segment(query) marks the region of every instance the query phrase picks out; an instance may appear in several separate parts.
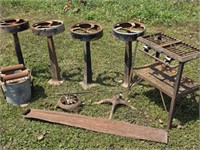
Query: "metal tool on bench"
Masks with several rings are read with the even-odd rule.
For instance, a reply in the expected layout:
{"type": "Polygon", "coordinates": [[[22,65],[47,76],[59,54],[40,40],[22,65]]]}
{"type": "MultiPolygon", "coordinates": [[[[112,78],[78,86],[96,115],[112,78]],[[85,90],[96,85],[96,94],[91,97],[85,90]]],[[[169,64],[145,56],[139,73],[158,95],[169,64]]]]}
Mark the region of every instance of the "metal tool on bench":
{"type": "Polygon", "coordinates": [[[84,59],[85,65],[84,74],[84,78],[83,82],[80,82],[82,86],[82,87],[86,89],[96,85],[97,84],[93,84],[92,77],[92,69],[91,54],[90,45],[90,41],[95,40],[96,40],[100,39],[103,35],[103,30],[101,26],[95,23],[78,23],[74,25],[70,28],[70,31],[72,38],[81,40],[86,42],[86,47],[84,51],[84,59]]]}
{"type": "Polygon", "coordinates": [[[20,44],[18,36],[18,32],[20,32],[28,29],[29,27],[29,22],[27,20],[23,19],[4,19],[0,21],[0,30],[1,32],[12,33],[14,39],[14,43],[16,55],[18,60],[18,63],[21,64],[25,65],[23,55],[22,53],[20,44]]]}
{"type": "Polygon", "coordinates": [[[0,84],[4,95],[8,103],[15,104],[20,105],[18,104],[23,104],[29,101],[31,97],[31,93],[32,79],[31,74],[29,69],[25,68],[26,67],[22,64],[17,65],[11,66],[10,66],[2,68],[0,71],[0,84]]]}
{"type": "MultiPolygon", "coordinates": [[[[144,65],[140,67],[133,67],[133,74],[138,77],[148,82],[153,86],[160,90],[161,97],[165,110],[168,111],[166,107],[165,102],[163,96],[163,92],[171,98],[171,102],[168,114],[168,119],[167,126],[168,130],[172,124],[172,120],[174,116],[174,108],[177,98],[191,93],[200,89],[200,84],[194,81],[183,75],[184,65],[188,62],[192,60],[196,59],[200,57],[200,49],[194,47],[180,40],[174,38],[162,33],[157,33],[155,34],[147,35],[137,38],[137,41],[145,45],[147,47],[150,49],[148,51],[144,49],[139,51],[143,52],[146,55],[156,60],[156,62],[149,64],[144,65]],[[165,57],[161,57],[162,54],[165,57]],[[173,60],[174,64],[171,64],[173,60]],[[151,53],[151,51],[155,53],[151,53]]],[[[136,53],[136,49],[135,51],[134,53],[136,53]]]]}
{"type": "Polygon", "coordinates": [[[38,22],[32,25],[32,32],[36,35],[40,36],[44,36],[47,37],[48,50],[49,54],[50,62],[51,65],[52,79],[49,80],[49,83],[54,85],[58,85],[62,83],[63,81],[60,75],[60,69],[58,65],[55,48],[54,45],[53,39],[53,35],[58,34],[64,31],[65,30],[63,21],[57,20],[52,20],[50,21],[38,22]]]}
{"type": "MultiPolygon", "coordinates": [[[[127,87],[128,87],[130,81],[129,80],[131,75],[132,63],[132,41],[135,41],[137,38],[138,37],[143,35],[145,31],[145,26],[141,23],[129,21],[125,22],[120,22],[115,24],[113,28],[113,35],[118,38],[118,39],[126,42],[125,47],[124,65],[124,81],[122,85],[122,86],[127,87]]],[[[136,41],[135,48],[136,50],[138,42],[136,41]]]]}

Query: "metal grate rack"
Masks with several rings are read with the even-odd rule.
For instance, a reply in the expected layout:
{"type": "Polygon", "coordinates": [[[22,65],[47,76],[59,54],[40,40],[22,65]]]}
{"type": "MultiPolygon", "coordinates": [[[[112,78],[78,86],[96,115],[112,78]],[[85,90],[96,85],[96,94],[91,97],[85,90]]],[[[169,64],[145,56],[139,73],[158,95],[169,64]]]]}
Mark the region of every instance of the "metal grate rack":
{"type": "Polygon", "coordinates": [[[180,62],[184,62],[189,61],[196,58],[200,57],[200,49],[197,48],[180,40],[178,40],[174,38],[169,36],[162,33],[155,33],[157,34],[153,34],[141,37],[138,38],[138,41],[143,43],[147,45],[149,48],[153,49],[158,52],[166,55],[171,58],[180,62]]]}
{"type": "MultiPolygon", "coordinates": [[[[174,108],[177,98],[184,95],[189,94],[200,89],[200,84],[183,75],[184,64],[192,60],[200,57],[200,49],[197,48],[180,40],[174,38],[162,33],[157,33],[140,37],[137,38],[137,42],[145,45],[141,51],[146,55],[156,60],[154,63],[143,65],[145,66],[135,67],[133,69],[133,74],[141,79],[146,81],[156,88],[160,90],[161,97],[165,110],[168,111],[168,117],[167,128],[169,129],[172,124],[172,120],[174,116],[174,108]],[[169,111],[167,110],[163,96],[163,92],[171,98],[171,102],[170,106],[169,111]],[[170,63],[175,60],[179,64],[175,67],[171,67],[170,63]],[[160,55],[164,55],[171,61],[163,61],[160,55]],[[154,51],[153,55],[150,51],[154,51]],[[177,70],[173,69],[177,67],[177,70]]],[[[136,54],[136,51],[133,53],[136,54]]]]}

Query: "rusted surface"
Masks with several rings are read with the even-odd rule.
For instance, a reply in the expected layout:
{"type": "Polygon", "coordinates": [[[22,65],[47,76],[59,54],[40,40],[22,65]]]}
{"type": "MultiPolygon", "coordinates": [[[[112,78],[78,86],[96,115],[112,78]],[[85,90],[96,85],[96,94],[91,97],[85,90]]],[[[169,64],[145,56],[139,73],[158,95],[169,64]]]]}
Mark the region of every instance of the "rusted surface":
{"type": "Polygon", "coordinates": [[[133,41],[137,39],[137,37],[141,36],[143,35],[145,31],[145,27],[142,23],[134,22],[126,21],[128,22],[122,22],[116,23],[113,27],[113,35],[119,39],[123,41],[133,41]]]}
{"type": "Polygon", "coordinates": [[[3,81],[13,80],[16,79],[24,77],[27,77],[29,75],[29,71],[27,70],[23,70],[25,71],[18,72],[11,74],[2,76],[3,81]]]}
{"type": "Polygon", "coordinates": [[[84,84],[85,84],[87,85],[92,83],[92,75],[93,77],[92,68],[91,55],[90,42],[86,42],[86,47],[84,51],[84,62],[85,66],[84,73],[84,82],[83,80],[84,84]]]}
{"type": "Polygon", "coordinates": [[[29,28],[29,22],[27,20],[23,19],[16,19],[12,18],[14,19],[4,19],[0,21],[0,26],[1,32],[4,32],[15,33],[23,31],[29,28]]]}
{"type": "MultiPolygon", "coordinates": [[[[113,30],[113,35],[118,38],[118,39],[126,42],[125,48],[124,59],[124,81],[122,85],[122,86],[127,87],[128,87],[130,83],[130,79],[132,66],[132,46],[132,41],[135,41],[137,38],[138,37],[143,35],[145,31],[145,26],[141,23],[133,22],[127,21],[129,22],[120,22],[114,25],[113,30]]],[[[134,52],[136,51],[137,47],[137,43],[136,41],[134,52]]],[[[135,53],[134,54],[135,56],[135,53]]]]}
{"type": "Polygon", "coordinates": [[[81,101],[77,96],[73,95],[64,95],[66,96],[61,96],[56,106],[56,108],[61,108],[65,110],[72,110],[76,109],[81,105],[81,101]]]}
{"type": "Polygon", "coordinates": [[[63,82],[61,77],[60,75],[60,71],[61,71],[58,65],[55,48],[54,46],[53,35],[58,34],[64,31],[65,30],[63,22],[59,20],[54,20],[50,21],[38,22],[32,25],[32,31],[35,35],[42,36],[46,36],[47,38],[47,42],[49,55],[51,68],[52,77],[49,81],[50,84],[57,85],[61,84],[63,82]]]}
{"type": "MultiPolygon", "coordinates": [[[[194,47],[181,41],[162,33],[158,33],[139,37],[136,40],[144,45],[143,50],[140,50],[141,52],[157,61],[156,63],[150,64],[140,67],[134,68],[132,73],[140,78],[146,80],[152,85],[157,88],[162,92],[166,94],[171,97],[171,102],[169,110],[168,117],[167,128],[169,129],[172,124],[172,120],[174,116],[174,105],[175,107],[177,97],[191,93],[200,89],[200,84],[194,81],[183,75],[184,66],[187,62],[200,57],[200,49],[194,47]],[[160,58],[160,54],[164,55],[165,60],[164,61],[160,58]],[[172,65],[170,64],[173,60],[177,65],[172,65]],[[176,72],[175,68],[179,68],[176,72]]],[[[163,101],[163,99],[161,92],[161,97],[163,101]]]]}
{"type": "MultiPolygon", "coordinates": [[[[173,96],[174,90],[174,83],[176,79],[176,76],[177,72],[175,71],[169,70],[164,68],[162,64],[155,62],[157,63],[149,64],[144,66],[138,67],[133,69],[133,74],[137,75],[141,78],[150,83],[155,87],[159,89],[166,94],[171,97],[173,96]]],[[[200,88],[200,83],[198,83],[192,80],[187,77],[183,77],[180,83],[180,84],[177,97],[178,96],[179,96],[187,94],[197,90],[200,88]]]]}
{"type": "Polygon", "coordinates": [[[60,71],[61,71],[58,65],[56,54],[55,48],[54,46],[53,37],[51,36],[52,37],[48,37],[47,40],[48,49],[50,61],[51,68],[52,78],[49,82],[49,83],[56,84],[60,84],[62,80],[60,75],[60,71]]]}
{"type": "Polygon", "coordinates": [[[27,20],[23,19],[4,19],[0,21],[0,28],[1,32],[5,32],[12,33],[14,40],[15,51],[17,56],[18,62],[20,64],[25,64],[24,61],[23,55],[21,49],[20,43],[19,40],[18,35],[17,33],[25,30],[29,28],[29,22],[27,20]]]}
{"type": "Polygon", "coordinates": [[[96,85],[92,83],[92,67],[91,56],[90,41],[96,40],[100,39],[103,35],[103,31],[102,27],[98,24],[94,23],[78,23],[74,25],[70,28],[71,37],[75,39],[80,39],[78,40],[84,41],[86,42],[85,46],[84,55],[84,62],[85,66],[84,71],[84,79],[82,83],[81,81],[81,85],[86,89],[90,87],[94,86],[96,85]]]}
{"type": "Polygon", "coordinates": [[[167,131],[163,130],[164,129],[159,129],[131,124],[127,122],[111,120],[108,119],[96,118],[91,117],[82,115],[74,114],[59,112],[48,111],[35,109],[30,109],[24,113],[22,117],[32,119],[37,119],[54,123],[57,123],[70,126],[81,128],[104,133],[117,135],[127,137],[138,139],[147,140],[156,142],[167,143],[168,135],[167,131]]]}
{"type": "Polygon", "coordinates": [[[121,95],[117,95],[119,96],[115,96],[109,99],[100,100],[100,101],[93,104],[97,104],[110,103],[112,104],[112,108],[110,114],[109,119],[112,119],[112,117],[114,113],[115,109],[117,105],[124,105],[130,107],[132,109],[137,109],[135,108],[129,104],[129,103],[122,99],[121,95]]]}
{"type": "Polygon", "coordinates": [[[131,74],[132,64],[132,42],[126,42],[124,56],[124,81],[122,85],[122,86],[127,87],[128,87],[129,83],[129,79],[131,74]]]}
{"type": "Polygon", "coordinates": [[[92,40],[96,40],[101,38],[103,35],[103,31],[102,27],[98,24],[94,23],[78,23],[74,25],[70,28],[70,31],[72,38],[82,40],[80,41],[84,41],[88,42],[92,40]]]}
{"type": "Polygon", "coordinates": [[[182,40],[177,40],[174,38],[162,33],[156,33],[158,34],[146,35],[148,36],[139,37],[138,40],[139,41],[147,45],[160,53],[164,53],[165,54],[169,57],[180,62],[186,62],[200,57],[200,49],[195,47],[191,45],[181,41],[182,40]]]}
{"type": "Polygon", "coordinates": [[[8,72],[14,71],[17,70],[21,70],[25,69],[25,66],[22,64],[17,64],[19,65],[8,66],[1,69],[0,70],[1,73],[4,74],[8,72]]]}
{"type": "Polygon", "coordinates": [[[64,25],[64,23],[62,21],[58,20],[50,20],[52,21],[48,21],[38,22],[32,25],[32,32],[36,35],[41,36],[45,36],[47,37],[52,36],[56,34],[58,34],[64,31],[65,30],[64,25]]]}

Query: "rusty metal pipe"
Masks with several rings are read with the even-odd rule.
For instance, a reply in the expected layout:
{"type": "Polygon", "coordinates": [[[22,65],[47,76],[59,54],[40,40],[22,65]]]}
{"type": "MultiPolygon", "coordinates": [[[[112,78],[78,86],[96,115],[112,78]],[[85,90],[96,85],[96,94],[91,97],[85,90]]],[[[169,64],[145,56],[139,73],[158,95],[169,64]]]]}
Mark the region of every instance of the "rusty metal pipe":
{"type": "Polygon", "coordinates": [[[58,66],[56,54],[54,45],[53,38],[54,37],[50,36],[48,37],[47,38],[48,49],[49,55],[51,68],[52,76],[52,80],[56,81],[60,81],[61,79],[60,74],[60,70],[58,66]]]}
{"type": "Polygon", "coordinates": [[[2,76],[2,79],[5,81],[11,80],[24,77],[28,76],[29,74],[28,70],[23,70],[25,71],[17,72],[18,73],[8,75],[2,76]]]}
{"type": "Polygon", "coordinates": [[[89,84],[92,83],[92,68],[91,57],[90,42],[86,42],[86,47],[84,51],[84,61],[85,65],[84,76],[84,82],[85,84],[89,84]]]}
{"type": "Polygon", "coordinates": [[[20,42],[19,41],[18,34],[16,33],[11,34],[13,35],[14,39],[14,44],[17,57],[18,61],[19,64],[23,64],[24,66],[24,61],[23,56],[21,50],[20,42]]]}
{"type": "Polygon", "coordinates": [[[128,87],[129,83],[129,78],[131,73],[132,63],[132,41],[128,41],[127,43],[126,41],[125,52],[125,56],[124,61],[125,65],[124,72],[124,81],[123,86],[128,87]]]}
{"type": "Polygon", "coordinates": [[[19,64],[17,65],[16,65],[5,67],[0,70],[1,73],[4,74],[7,72],[18,70],[23,70],[25,68],[23,64],[19,64]]]}

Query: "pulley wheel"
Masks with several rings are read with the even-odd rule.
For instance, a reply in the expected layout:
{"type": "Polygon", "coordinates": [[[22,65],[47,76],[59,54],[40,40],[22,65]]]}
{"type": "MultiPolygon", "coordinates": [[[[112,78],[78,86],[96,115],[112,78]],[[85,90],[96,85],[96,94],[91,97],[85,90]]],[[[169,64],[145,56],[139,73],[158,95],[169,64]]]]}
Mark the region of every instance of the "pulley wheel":
{"type": "Polygon", "coordinates": [[[21,19],[4,19],[0,21],[0,28],[1,32],[17,33],[18,32],[23,31],[29,28],[29,24],[27,20],[21,19]]]}
{"type": "Polygon", "coordinates": [[[53,35],[58,34],[64,31],[65,30],[64,25],[64,23],[62,21],[58,20],[54,20],[50,21],[38,22],[32,25],[32,31],[35,35],[42,36],[46,36],[48,37],[53,35]]]}
{"type": "Polygon", "coordinates": [[[113,30],[113,35],[117,37],[119,40],[126,41],[133,41],[137,39],[137,37],[141,36],[143,35],[145,31],[145,27],[142,23],[132,22],[128,21],[130,22],[121,22],[114,25],[113,30]]]}
{"type": "Polygon", "coordinates": [[[103,35],[103,30],[101,26],[97,24],[89,23],[78,23],[74,25],[70,28],[70,31],[72,38],[82,40],[80,41],[85,41],[89,42],[88,41],[100,39],[103,35]]]}
{"type": "Polygon", "coordinates": [[[66,110],[70,110],[78,108],[81,104],[81,100],[75,96],[61,96],[61,99],[60,97],[58,104],[57,102],[56,109],[58,107],[66,110]]]}

